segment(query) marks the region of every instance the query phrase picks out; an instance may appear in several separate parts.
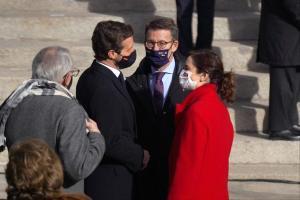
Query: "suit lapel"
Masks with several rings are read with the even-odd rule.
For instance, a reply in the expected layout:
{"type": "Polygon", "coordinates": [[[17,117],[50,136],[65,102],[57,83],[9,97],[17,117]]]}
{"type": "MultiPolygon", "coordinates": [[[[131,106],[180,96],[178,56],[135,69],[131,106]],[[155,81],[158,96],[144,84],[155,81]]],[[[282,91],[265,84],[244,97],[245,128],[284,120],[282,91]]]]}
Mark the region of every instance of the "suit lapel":
{"type": "Polygon", "coordinates": [[[143,103],[145,108],[147,108],[148,112],[153,114],[153,116],[155,115],[155,111],[153,105],[151,90],[149,84],[149,73],[145,73],[147,74],[140,74],[138,77],[137,83],[140,84],[137,86],[141,89],[139,90],[144,92],[140,93],[141,104],[142,103],[143,103]]]}
{"type": "Polygon", "coordinates": [[[135,109],[132,101],[130,97],[126,88],[125,84],[123,85],[117,78],[116,76],[114,79],[112,79],[114,85],[126,99],[130,105],[130,106],[133,111],[134,113],[135,111],[135,109]]]}
{"type": "Polygon", "coordinates": [[[98,64],[95,60],[93,66],[94,64],[95,69],[102,73],[106,78],[110,79],[115,87],[127,101],[129,104],[134,114],[135,112],[135,111],[133,103],[129,95],[125,86],[125,85],[122,84],[112,71],[111,71],[104,66],[99,63],[98,64]]]}
{"type": "Polygon", "coordinates": [[[175,96],[180,93],[180,89],[181,91],[182,89],[179,83],[179,78],[176,72],[174,71],[170,87],[165,101],[164,108],[170,104],[172,102],[170,102],[173,96],[175,96]]]}
{"type": "Polygon", "coordinates": [[[164,106],[164,109],[168,109],[168,107],[172,104],[171,100],[174,99],[176,99],[179,94],[183,94],[181,95],[186,96],[188,93],[188,91],[183,91],[183,90],[179,83],[179,73],[181,70],[181,69],[178,63],[180,61],[177,61],[176,64],[173,74],[172,81],[166,98],[164,106]]]}

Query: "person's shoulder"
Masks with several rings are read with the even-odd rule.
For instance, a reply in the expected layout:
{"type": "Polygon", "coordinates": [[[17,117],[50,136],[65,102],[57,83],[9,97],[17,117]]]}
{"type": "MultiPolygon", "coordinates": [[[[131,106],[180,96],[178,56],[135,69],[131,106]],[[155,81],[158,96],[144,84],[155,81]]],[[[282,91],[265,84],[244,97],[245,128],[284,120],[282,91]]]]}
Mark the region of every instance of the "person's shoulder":
{"type": "Polygon", "coordinates": [[[146,77],[149,72],[150,68],[150,66],[146,59],[144,57],[139,64],[135,72],[130,76],[126,78],[126,82],[130,84],[128,85],[132,85],[139,84],[140,81],[146,77]]]}
{"type": "Polygon", "coordinates": [[[105,90],[105,88],[111,89],[110,88],[112,84],[113,86],[113,83],[111,79],[111,76],[107,76],[107,71],[106,73],[104,68],[103,70],[104,67],[100,66],[94,66],[94,64],[92,64],[92,66],[84,71],[80,77],[76,86],[77,92],[86,90],[86,88],[90,88],[92,90],[90,91],[105,90]]]}
{"type": "Polygon", "coordinates": [[[53,110],[58,110],[55,112],[58,112],[62,114],[66,114],[70,112],[74,113],[78,113],[78,115],[83,115],[85,111],[84,111],[83,107],[79,104],[77,100],[74,97],[73,99],[62,96],[50,96],[52,97],[47,100],[51,101],[53,106],[52,105],[53,110]]]}
{"type": "Polygon", "coordinates": [[[185,57],[179,53],[176,52],[174,55],[175,62],[176,72],[178,74],[179,76],[179,74],[184,67],[185,65],[186,57],[185,57]]]}
{"type": "Polygon", "coordinates": [[[74,99],[59,95],[54,95],[56,96],[45,96],[50,98],[48,98],[49,100],[50,101],[51,101],[57,104],[58,105],[66,106],[64,105],[72,106],[76,106],[74,105],[78,104],[76,100],[75,101],[75,97],[74,99]]]}
{"type": "Polygon", "coordinates": [[[83,194],[79,193],[65,193],[63,194],[58,198],[54,200],[90,200],[92,199],[87,196],[83,194]]]}
{"type": "Polygon", "coordinates": [[[212,103],[211,104],[210,99],[201,97],[202,98],[198,98],[190,102],[187,106],[186,112],[187,112],[189,116],[197,116],[201,118],[206,115],[212,113],[210,112],[214,109],[213,107],[214,103],[212,103]]]}
{"type": "Polygon", "coordinates": [[[146,58],[143,58],[140,62],[136,70],[131,77],[134,77],[140,75],[144,75],[148,73],[149,73],[150,69],[150,65],[146,58]]]}
{"type": "Polygon", "coordinates": [[[25,98],[24,99],[22,103],[27,104],[35,104],[42,105],[46,107],[49,106],[53,106],[57,108],[64,107],[67,105],[74,105],[76,102],[76,100],[64,96],[58,95],[40,95],[42,96],[37,95],[35,96],[29,96],[25,98]]]}
{"type": "Polygon", "coordinates": [[[78,82],[82,82],[84,80],[89,80],[91,75],[93,75],[94,67],[95,69],[94,64],[95,66],[94,62],[90,65],[92,66],[90,66],[83,71],[79,78],[78,82]]]}

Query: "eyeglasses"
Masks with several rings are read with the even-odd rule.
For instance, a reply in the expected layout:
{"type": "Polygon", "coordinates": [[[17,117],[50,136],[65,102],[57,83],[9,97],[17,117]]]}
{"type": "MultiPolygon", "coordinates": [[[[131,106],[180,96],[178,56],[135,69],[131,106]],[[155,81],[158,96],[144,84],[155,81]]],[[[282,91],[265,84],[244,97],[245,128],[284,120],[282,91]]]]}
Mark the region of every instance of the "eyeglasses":
{"type": "Polygon", "coordinates": [[[156,43],[159,48],[160,49],[164,49],[169,43],[174,42],[174,40],[168,41],[170,42],[164,41],[160,41],[156,42],[148,40],[146,41],[145,42],[145,46],[149,49],[155,48],[154,47],[156,43]]]}
{"type": "Polygon", "coordinates": [[[78,69],[74,69],[76,70],[71,70],[70,72],[73,77],[77,77],[79,74],[80,70],[78,69]]]}
{"type": "Polygon", "coordinates": [[[68,75],[69,74],[73,77],[77,77],[79,74],[80,70],[78,69],[73,69],[75,70],[70,70],[64,77],[68,75]]]}

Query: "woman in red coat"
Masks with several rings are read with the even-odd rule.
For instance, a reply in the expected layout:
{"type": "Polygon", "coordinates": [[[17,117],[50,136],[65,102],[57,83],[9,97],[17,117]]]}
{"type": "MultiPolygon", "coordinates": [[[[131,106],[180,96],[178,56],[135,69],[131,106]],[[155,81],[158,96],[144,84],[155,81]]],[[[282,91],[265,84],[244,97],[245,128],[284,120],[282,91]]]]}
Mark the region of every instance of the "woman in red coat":
{"type": "Polygon", "coordinates": [[[176,106],[176,132],[170,156],[170,186],[168,200],[228,200],[228,175],[229,157],[233,140],[233,136],[234,132],[228,111],[222,100],[232,103],[233,95],[233,83],[232,72],[224,73],[223,65],[220,59],[216,54],[209,50],[204,50],[192,52],[187,59],[185,69],[180,75],[180,83],[183,88],[192,90],[183,103],[176,106]]]}

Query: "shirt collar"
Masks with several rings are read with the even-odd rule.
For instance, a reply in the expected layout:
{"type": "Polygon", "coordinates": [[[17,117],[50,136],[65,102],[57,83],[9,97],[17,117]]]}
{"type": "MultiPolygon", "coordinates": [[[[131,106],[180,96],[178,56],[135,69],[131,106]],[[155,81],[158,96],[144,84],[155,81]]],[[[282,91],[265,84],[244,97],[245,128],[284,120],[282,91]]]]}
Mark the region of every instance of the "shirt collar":
{"type": "MultiPolygon", "coordinates": [[[[173,57],[172,60],[167,68],[162,71],[163,72],[167,74],[173,74],[175,67],[175,60],[173,57]]],[[[152,74],[154,74],[158,72],[154,67],[151,67],[152,74]]]]}
{"type": "Polygon", "coordinates": [[[100,61],[96,60],[97,63],[102,65],[112,71],[116,77],[120,77],[119,76],[121,72],[119,70],[109,66],[105,64],[100,61]]]}

